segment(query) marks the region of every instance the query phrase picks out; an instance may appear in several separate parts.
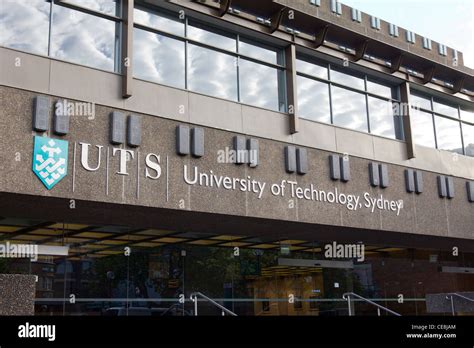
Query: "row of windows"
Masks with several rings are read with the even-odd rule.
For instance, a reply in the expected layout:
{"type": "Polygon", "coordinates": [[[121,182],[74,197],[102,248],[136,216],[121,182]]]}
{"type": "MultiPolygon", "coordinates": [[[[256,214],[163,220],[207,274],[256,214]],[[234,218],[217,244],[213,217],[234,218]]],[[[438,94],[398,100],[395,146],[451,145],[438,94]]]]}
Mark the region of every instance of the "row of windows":
{"type": "MultiPolygon", "coordinates": [[[[283,50],[256,43],[244,36],[218,30],[178,14],[152,11],[144,7],[136,7],[134,11],[133,69],[135,77],[167,85],[282,112],[287,110],[285,90],[285,66],[283,50]]],[[[119,72],[119,46],[121,8],[116,0],[68,0],[68,2],[103,13],[107,18],[68,8],[52,1],[40,0],[19,1],[13,0],[3,0],[0,4],[0,45],[50,56],[106,70],[119,72]]],[[[398,86],[376,80],[366,75],[349,74],[340,67],[318,62],[299,56],[296,62],[298,113],[303,118],[395,139],[403,139],[403,120],[396,111],[400,109],[398,86]]],[[[434,99],[427,99],[415,94],[411,97],[413,106],[419,104],[412,114],[412,123],[415,141],[419,144],[473,156],[473,114],[457,106],[453,107],[434,99]]]]}
{"type": "Polygon", "coordinates": [[[425,146],[449,151],[470,156],[474,156],[474,112],[458,105],[450,105],[434,98],[415,92],[411,94],[410,101],[412,107],[411,114],[411,119],[413,136],[415,143],[425,146]]]}

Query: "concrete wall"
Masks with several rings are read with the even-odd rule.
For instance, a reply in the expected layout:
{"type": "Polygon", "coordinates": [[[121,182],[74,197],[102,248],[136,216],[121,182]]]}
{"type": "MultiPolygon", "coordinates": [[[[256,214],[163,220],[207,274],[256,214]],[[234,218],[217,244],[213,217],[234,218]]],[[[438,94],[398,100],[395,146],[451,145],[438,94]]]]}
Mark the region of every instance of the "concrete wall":
{"type": "Polygon", "coordinates": [[[0,316],[13,315],[34,315],[34,304],[36,283],[34,275],[8,274],[0,274],[0,316]]]}

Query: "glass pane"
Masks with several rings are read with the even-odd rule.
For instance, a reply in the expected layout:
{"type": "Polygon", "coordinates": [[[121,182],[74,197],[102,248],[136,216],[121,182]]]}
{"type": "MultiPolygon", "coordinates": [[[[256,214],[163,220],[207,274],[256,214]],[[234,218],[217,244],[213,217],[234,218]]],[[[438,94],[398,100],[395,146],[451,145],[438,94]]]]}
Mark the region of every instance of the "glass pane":
{"type": "Polygon", "coordinates": [[[235,37],[226,36],[223,34],[211,31],[203,26],[190,22],[187,29],[188,31],[187,36],[191,39],[201,42],[223,49],[235,52],[236,50],[236,41],[235,37]]]}
{"type": "Polygon", "coordinates": [[[474,126],[464,124],[462,125],[463,129],[464,145],[465,150],[465,154],[469,156],[473,156],[474,158],[474,126]]]}
{"type": "Polygon", "coordinates": [[[10,47],[16,49],[46,55],[48,54],[49,17],[50,15],[50,4],[44,0],[32,0],[27,2],[14,0],[2,0],[0,7],[0,46],[10,47]]]}
{"type": "Polygon", "coordinates": [[[305,60],[296,59],[296,70],[303,73],[317,77],[325,79],[328,79],[328,71],[327,67],[322,66],[304,61],[305,60]]]}
{"type": "Polygon", "coordinates": [[[177,35],[184,36],[185,31],[184,28],[184,23],[179,20],[177,15],[175,19],[173,18],[145,10],[134,8],[134,22],[140,24],[147,26],[177,35]]]}
{"type": "Polygon", "coordinates": [[[434,107],[434,111],[454,118],[459,118],[459,115],[458,111],[457,106],[448,105],[440,102],[435,99],[433,103],[434,107]]]}
{"type": "Polygon", "coordinates": [[[66,2],[73,3],[82,7],[89,8],[96,11],[105,13],[111,15],[116,15],[117,7],[117,1],[115,0],[68,0],[64,2],[66,2]]]}
{"type": "Polygon", "coordinates": [[[239,59],[239,66],[240,80],[241,102],[273,110],[279,111],[278,80],[278,70],[242,59],[239,59]]]}
{"type": "Polygon", "coordinates": [[[297,80],[298,112],[301,117],[312,120],[330,124],[331,122],[330,116],[329,93],[329,87],[327,83],[320,82],[299,76],[297,76],[297,80]]]}
{"type": "Polygon", "coordinates": [[[393,94],[395,88],[394,88],[390,86],[381,84],[377,82],[373,82],[368,80],[367,83],[367,88],[368,92],[369,92],[388,98],[392,98],[396,99],[397,96],[393,94]]]}
{"type": "Polygon", "coordinates": [[[460,112],[461,118],[462,120],[474,123],[474,110],[472,109],[468,109],[464,107],[461,107],[460,112]]]}
{"type": "Polygon", "coordinates": [[[436,131],[438,148],[439,149],[455,152],[462,153],[462,146],[461,137],[460,122],[437,116],[435,116],[436,131]]]}
{"type": "Polygon", "coordinates": [[[188,47],[188,88],[194,91],[226,99],[237,100],[237,76],[235,58],[229,55],[217,52],[190,44],[188,47]]]}
{"type": "Polygon", "coordinates": [[[336,125],[348,128],[354,130],[368,132],[367,116],[366,107],[365,95],[360,93],[354,92],[341,88],[333,86],[331,90],[332,95],[333,117],[333,123],[336,125]]]}
{"type": "Polygon", "coordinates": [[[185,64],[184,60],[185,54],[185,46],[184,42],[138,29],[134,29],[134,76],[138,78],[152,81],[180,88],[185,88],[185,64]]]}
{"type": "Polygon", "coordinates": [[[428,113],[414,109],[412,109],[410,113],[412,129],[413,137],[415,143],[419,145],[435,148],[435,140],[433,124],[432,115],[428,113]]]}
{"type": "Polygon", "coordinates": [[[431,110],[431,102],[429,98],[427,97],[411,94],[410,97],[410,104],[412,108],[417,108],[417,109],[421,108],[429,110],[431,110]]]}
{"type": "Polygon", "coordinates": [[[363,90],[365,90],[365,86],[364,79],[350,75],[331,69],[331,81],[333,81],[349,87],[358,89],[363,90]]]}
{"type": "Polygon", "coordinates": [[[53,15],[53,23],[51,43],[51,55],[57,58],[67,60],[101,69],[113,71],[114,67],[115,33],[115,23],[111,21],[59,6],[54,6],[53,15]]]}
{"type": "Polygon", "coordinates": [[[277,64],[277,54],[276,50],[272,50],[239,40],[239,53],[270,63],[277,64]]]}
{"type": "Polygon", "coordinates": [[[368,97],[370,121],[371,133],[378,135],[395,139],[396,137],[395,118],[393,110],[393,106],[392,102],[390,102],[376,98],[368,97]]]}

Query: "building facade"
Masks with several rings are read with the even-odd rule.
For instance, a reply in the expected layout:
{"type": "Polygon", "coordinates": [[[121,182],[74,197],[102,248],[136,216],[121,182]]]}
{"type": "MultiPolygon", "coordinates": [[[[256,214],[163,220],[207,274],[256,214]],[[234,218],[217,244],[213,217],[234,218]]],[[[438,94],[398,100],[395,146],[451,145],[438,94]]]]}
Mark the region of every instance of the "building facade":
{"type": "Polygon", "coordinates": [[[4,254],[17,257],[0,258],[0,273],[36,275],[35,315],[79,315],[221,315],[221,309],[210,298],[225,307],[224,313],[242,315],[336,315],[363,314],[442,315],[474,313],[474,233],[474,71],[463,64],[463,53],[335,1],[301,0],[248,1],[122,0],[5,1],[0,3],[0,166],[0,235],[4,254]],[[37,261],[21,255],[19,246],[35,246],[37,261]],[[376,308],[366,298],[384,307],[376,308]]]}

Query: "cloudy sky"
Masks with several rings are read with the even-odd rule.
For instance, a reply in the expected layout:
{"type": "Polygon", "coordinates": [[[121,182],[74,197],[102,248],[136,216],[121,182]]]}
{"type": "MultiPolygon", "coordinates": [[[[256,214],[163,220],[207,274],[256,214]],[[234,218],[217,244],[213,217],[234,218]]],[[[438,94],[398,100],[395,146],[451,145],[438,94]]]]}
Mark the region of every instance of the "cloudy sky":
{"type": "Polygon", "coordinates": [[[422,36],[426,36],[436,41],[463,52],[465,65],[474,68],[474,0],[339,0],[344,4],[358,9],[368,14],[373,15],[404,28],[408,29],[422,36]]]}

